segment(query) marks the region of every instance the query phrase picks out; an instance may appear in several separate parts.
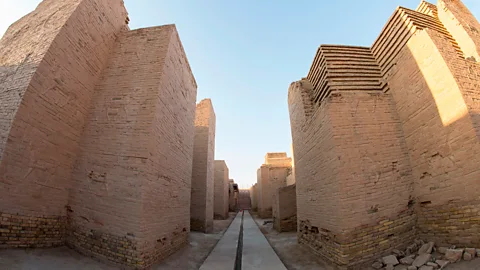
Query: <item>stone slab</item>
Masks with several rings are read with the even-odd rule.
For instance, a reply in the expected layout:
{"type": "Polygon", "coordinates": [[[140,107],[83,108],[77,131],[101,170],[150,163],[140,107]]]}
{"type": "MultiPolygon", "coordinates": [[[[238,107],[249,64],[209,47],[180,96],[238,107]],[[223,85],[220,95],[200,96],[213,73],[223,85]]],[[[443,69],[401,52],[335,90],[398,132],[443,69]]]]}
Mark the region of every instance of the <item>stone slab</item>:
{"type": "Polygon", "coordinates": [[[240,227],[242,219],[242,214],[239,212],[227,230],[217,244],[213,250],[202,265],[199,270],[215,270],[234,269],[235,260],[236,256],[238,240],[240,232],[240,227]]]}
{"type": "Polygon", "coordinates": [[[242,265],[242,270],[252,270],[256,269],[269,270],[288,270],[281,261],[260,230],[247,210],[244,215],[244,219],[243,228],[244,228],[242,265]]]}

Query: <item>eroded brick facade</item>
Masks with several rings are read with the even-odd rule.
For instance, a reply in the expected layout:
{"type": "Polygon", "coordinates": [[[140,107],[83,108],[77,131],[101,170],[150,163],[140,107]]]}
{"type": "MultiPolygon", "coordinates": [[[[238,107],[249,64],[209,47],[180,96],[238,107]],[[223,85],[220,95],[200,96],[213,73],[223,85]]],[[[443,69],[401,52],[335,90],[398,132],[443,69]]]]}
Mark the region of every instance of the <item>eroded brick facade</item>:
{"type": "Polygon", "coordinates": [[[224,219],[228,218],[229,206],[229,171],[227,166],[224,160],[215,160],[214,198],[214,217],[218,219],[224,219]]]}
{"type": "Polygon", "coordinates": [[[478,83],[480,65],[475,62],[480,44],[478,32],[479,24],[460,1],[440,0],[438,6],[422,2],[416,11],[398,7],[371,48],[348,46],[320,46],[307,77],[291,85],[289,89],[289,105],[295,161],[295,170],[299,229],[298,236],[300,242],[310,247],[319,255],[347,269],[352,269],[396,248],[403,248],[416,236],[439,243],[476,246],[480,245],[479,228],[473,225],[477,222],[478,205],[479,154],[480,150],[478,117],[480,93],[478,83]]]}
{"type": "Polygon", "coordinates": [[[263,218],[271,218],[272,216],[274,201],[274,195],[278,188],[285,187],[287,184],[287,177],[291,172],[291,158],[287,157],[287,153],[267,153],[265,157],[265,162],[257,171],[257,183],[256,202],[258,209],[259,216],[263,218]]]}
{"type": "Polygon", "coordinates": [[[201,231],[207,233],[213,231],[214,205],[214,182],[215,166],[214,162],[215,142],[215,127],[216,119],[212,104],[210,99],[204,99],[196,106],[195,125],[195,135],[193,157],[192,182],[191,189],[191,206],[190,210],[191,222],[191,229],[195,231],[201,231]]]}
{"type": "Polygon", "coordinates": [[[0,42],[0,162],[0,247],[48,247],[66,244],[87,255],[137,268],[144,268],[176,251],[186,243],[190,226],[190,199],[196,92],[197,87],[175,27],[172,25],[129,31],[127,12],[121,0],[73,0],[61,1],[45,0],[31,13],[12,25],[0,42]]]}
{"type": "Polygon", "coordinates": [[[273,212],[273,228],[279,232],[297,231],[297,220],[296,197],[296,185],[294,184],[288,186],[277,189],[274,195],[273,212]]]}

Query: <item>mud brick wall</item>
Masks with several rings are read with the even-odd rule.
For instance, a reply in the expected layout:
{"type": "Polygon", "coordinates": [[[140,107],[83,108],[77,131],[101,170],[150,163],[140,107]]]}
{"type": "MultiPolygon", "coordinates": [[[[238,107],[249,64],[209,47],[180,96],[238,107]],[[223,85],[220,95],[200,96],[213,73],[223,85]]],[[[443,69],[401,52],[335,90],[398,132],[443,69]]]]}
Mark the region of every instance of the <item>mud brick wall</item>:
{"type": "Polygon", "coordinates": [[[166,257],[186,244],[189,230],[190,196],[196,90],[196,84],[174,25],[126,31],[119,37],[110,57],[109,63],[96,87],[93,102],[81,146],[82,151],[74,170],[74,187],[71,194],[68,211],[70,220],[68,244],[78,250],[102,258],[136,267],[145,267],[166,257]],[[124,248],[119,239],[130,239],[124,248]]]}
{"type": "Polygon", "coordinates": [[[252,209],[251,202],[250,189],[240,189],[238,195],[238,206],[240,210],[248,209],[252,209]]]}
{"type": "Polygon", "coordinates": [[[197,106],[195,120],[195,133],[193,159],[190,214],[191,218],[191,229],[195,231],[201,231],[207,233],[213,231],[214,203],[214,172],[215,168],[214,161],[215,137],[215,125],[216,119],[212,104],[210,99],[203,99],[197,106]]]}
{"type": "Polygon", "coordinates": [[[214,217],[220,219],[224,219],[228,218],[229,204],[229,171],[227,166],[224,160],[215,160],[214,195],[214,217]]]}
{"type": "Polygon", "coordinates": [[[274,229],[280,232],[297,231],[297,219],[296,196],[296,184],[281,188],[278,188],[274,196],[274,208],[273,215],[274,229]]]}
{"type": "Polygon", "coordinates": [[[273,196],[278,188],[286,186],[286,181],[287,175],[290,169],[290,165],[289,164],[285,166],[281,163],[283,165],[262,165],[259,171],[259,178],[257,183],[259,187],[259,215],[263,218],[271,218],[273,209],[273,196]]]}
{"type": "Polygon", "coordinates": [[[257,191],[258,193],[257,185],[259,184],[255,184],[251,187],[250,191],[251,199],[252,209],[253,211],[257,211],[258,207],[258,196],[257,191]]]}
{"type": "MultiPolygon", "coordinates": [[[[418,221],[420,237],[427,237],[433,240],[464,243],[475,239],[478,246],[478,238],[463,234],[457,235],[454,229],[449,239],[445,237],[443,229],[439,229],[438,233],[431,233],[432,224],[443,223],[443,216],[438,216],[432,211],[425,211],[422,209],[441,209],[445,207],[462,214],[463,208],[456,209],[456,205],[478,200],[479,192],[477,188],[480,171],[478,167],[480,146],[478,136],[475,129],[475,119],[470,113],[473,108],[470,101],[479,92],[475,90],[475,78],[464,73],[475,71],[469,62],[458,57],[454,47],[441,33],[425,29],[413,36],[395,61],[400,68],[394,70],[388,79],[405,134],[413,171],[415,200],[420,209],[419,218],[425,218],[431,221],[426,223],[418,221]]],[[[473,209],[479,204],[472,204],[473,209]]]]}
{"type": "Polygon", "coordinates": [[[463,247],[478,246],[480,242],[480,229],[478,224],[480,223],[480,201],[476,201],[458,202],[454,202],[438,206],[424,205],[420,205],[417,210],[418,214],[418,222],[417,224],[419,236],[426,241],[435,241],[436,244],[446,246],[451,245],[455,245],[463,247]]]}
{"type": "MultiPolygon", "coordinates": [[[[71,186],[71,171],[78,153],[81,135],[87,118],[95,83],[107,61],[109,52],[119,32],[128,29],[125,20],[127,15],[122,1],[95,1],[91,0],[75,1],[56,1],[48,0],[42,2],[35,10],[12,25],[0,43],[0,92],[0,212],[18,214],[22,216],[64,220],[66,216],[66,206],[71,186]]],[[[39,246],[45,245],[45,240],[39,239],[39,246]]],[[[59,233],[64,233],[64,229],[59,229],[59,233]]]]}
{"type": "Polygon", "coordinates": [[[60,246],[65,244],[65,232],[67,224],[67,218],[60,216],[46,216],[42,217],[36,216],[26,216],[14,214],[0,213],[0,248],[35,248],[60,246]]]}
{"type": "Polygon", "coordinates": [[[348,248],[358,242],[363,241],[363,237],[355,234],[359,227],[375,227],[379,219],[389,219],[400,228],[388,236],[395,245],[407,245],[410,240],[405,234],[413,231],[414,223],[413,210],[404,218],[412,221],[406,224],[398,217],[399,213],[409,210],[413,184],[408,157],[399,120],[390,94],[379,91],[337,91],[326,97],[312,114],[305,110],[310,104],[305,102],[305,97],[310,90],[302,87],[303,83],[293,83],[289,91],[289,100],[296,170],[297,212],[299,228],[309,223],[309,231],[316,235],[320,232],[328,232],[332,239],[347,235],[336,242],[317,236],[308,237],[300,235],[303,243],[319,254],[337,264],[350,267],[373,258],[379,254],[388,252],[393,246],[380,244],[384,239],[376,239],[371,237],[376,235],[373,230],[370,237],[372,250],[358,252],[348,248]]]}
{"type": "Polygon", "coordinates": [[[457,0],[438,0],[438,17],[445,27],[455,39],[463,52],[466,58],[473,57],[478,63],[480,60],[480,24],[478,21],[463,3],[457,0]]]}
{"type": "Polygon", "coordinates": [[[267,165],[284,166],[291,166],[292,159],[288,157],[287,158],[287,153],[283,152],[278,152],[280,153],[267,153],[265,157],[265,163],[263,163],[267,165]]]}
{"type": "Polygon", "coordinates": [[[413,210],[408,210],[390,218],[380,218],[375,223],[362,225],[347,232],[333,232],[329,230],[315,226],[308,220],[299,220],[298,229],[298,241],[302,244],[308,247],[317,255],[338,265],[343,269],[367,269],[373,260],[389,252],[394,249],[403,249],[415,239],[415,227],[416,217],[413,210]]]}

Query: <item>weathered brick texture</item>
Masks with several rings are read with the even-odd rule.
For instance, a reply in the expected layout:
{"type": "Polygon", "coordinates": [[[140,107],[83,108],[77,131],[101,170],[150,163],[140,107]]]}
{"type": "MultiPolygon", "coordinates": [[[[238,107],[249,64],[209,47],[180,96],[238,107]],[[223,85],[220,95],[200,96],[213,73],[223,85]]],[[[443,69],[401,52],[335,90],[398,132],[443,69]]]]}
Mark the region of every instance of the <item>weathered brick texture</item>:
{"type": "Polygon", "coordinates": [[[291,84],[289,91],[289,106],[294,149],[299,229],[299,241],[313,249],[316,253],[348,269],[352,269],[395,248],[401,248],[416,236],[436,243],[473,246],[480,245],[478,222],[479,203],[478,199],[480,119],[479,89],[480,67],[475,61],[479,46],[478,23],[460,1],[440,0],[438,8],[423,1],[416,11],[398,7],[371,48],[336,46],[320,46],[307,78],[291,84]]]}
{"type": "Polygon", "coordinates": [[[240,189],[238,195],[238,208],[241,210],[247,210],[252,208],[251,201],[250,190],[248,189],[240,189]]]}
{"type": "Polygon", "coordinates": [[[290,164],[284,160],[280,162],[279,161],[279,165],[263,165],[259,168],[257,173],[258,195],[258,209],[259,215],[263,218],[271,218],[273,209],[273,198],[274,194],[278,188],[286,186],[286,180],[288,173],[290,169],[290,164]]]}
{"type": "MultiPolygon", "coordinates": [[[[478,206],[474,201],[478,199],[479,193],[476,187],[480,174],[478,170],[480,145],[474,122],[475,118],[471,116],[469,109],[474,109],[466,101],[477,95],[471,87],[477,84],[474,79],[463,73],[474,72],[478,68],[467,61],[456,57],[453,46],[438,33],[429,29],[418,33],[410,39],[408,44],[398,56],[397,63],[408,68],[395,70],[389,80],[405,134],[410,156],[413,171],[415,196],[420,212],[426,215],[433,213],[435,208],[442,209],[449,206],[457,211],[463,211],[456,208],[457,203],[472,201],[472,205],[478,206]],[[424,207],[432,209],[424,212],[424,207]],[[405,84],[404,80],[409,80],[409,84],[405,84]]],[[[446,239],[442,231],[438,229],[439,236],[438,241],[461,242],[470,242],[473,236],[457,235],[452,226],[450,239],[446,239]]],[[[436,236],[427,223],[419,222],[419,234],[430,230],[429,237],[436,236]]],[[[438,223],[444,222],[441,216],[433,215],[431,219],[439,218],[438,223]]],[[[480,238],[476,237],[476,242],[480,245],[480,238]]]]}
{"type": "Polygon", "coordinates": [[[74,185],[69,202],[70,210],[69,245],[85,253],[132,266],[143,267],[164,258],[186,244],[189,230],[190,196],[196,90],[196,86],[174,25],[127,31],[119,37],[110,57],[109,63],[95,89],[95,95],[81,145],[82,151],[74,170],[74,185]]]}
{"type": "Polygon", "coordinates": [[[0,213],[0,248],[31,248],[52,247],[64,245],[65,241],[65,232],[67,224],[67,218],[64,216],[26,216],[15,214],[0,213]]]}
{"type": "Polygon", "coordinates": [[[215,180],[214,189],[214,217],[220,219],[224,219],[228,218],[229,204],[229,171],[227,166],[224,160],[215,160],[215,177],[214,182],[215,180]]]}
{"type": "Polygon", "coordinates": [[[191,206],[190,210],[191,220],[191,229],[196,231],[209,232],[213,231],[214,203],[214,176],[215,166],[214,162],[215,136],[215,127],[216,119],[211,100],[205,98],[197,106],[195,120],[195,133],[193,157],[192,183],[191,190],[191,206]]]}
{"type": "Polygon", "coordinates": [[[455,0],[438,0],[438,9],[437,16],[446,28],[448,30],[458,43],[466,58],[473,57],[478,63],[480,60],[480,24],[468,9],[461,1],[455,0]]]}
{"type": "MultiPolygon", "coordinates": [[[[111,1],[77,0],[58,1],[48,0],[42,2],[35,10],[12,25],[0,42],[0,212],[17,214],[21,217],[27,217],[32,221],[45,219],[52,220],[64,220],[67,214],[65,207],[72,184],[71,179],[72,168],[78,154],[80,141],[93,94],[94,88],[107,61],[110,50],[119,33],[128,28],[125,22],[127,14],[122,1],[118,0],[111,1]]],[[[28,246],[45,246],[45,239],[36,238],[37,242],[29,240],[28,246]]],[[[58,229],[59,234],[65,233],[57,225],[49,230],[58,229]]],[[[39,221],[38,226],[44,226],[39,221]]],[[[65,237],[56,235],[61,239],[65,237]]]]}
{"type": "Polygon", "coordinates": [[[296,197],[296,185],[295,184],[285,187],[277,189],[274,196],[274,200],[273,223],[274,229],[280,232],[297,231],[297,220],[296,197]]]}

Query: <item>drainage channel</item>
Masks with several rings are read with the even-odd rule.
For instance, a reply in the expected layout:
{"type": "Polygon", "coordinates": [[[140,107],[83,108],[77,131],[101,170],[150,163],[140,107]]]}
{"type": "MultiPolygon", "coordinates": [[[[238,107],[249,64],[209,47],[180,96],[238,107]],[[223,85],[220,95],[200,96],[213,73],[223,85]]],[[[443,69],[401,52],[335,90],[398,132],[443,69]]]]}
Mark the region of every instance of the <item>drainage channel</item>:
{"type": "Polygon", "coordinates": [[[240,227],[238,241],[236,255],[234,270],[241,270],[242,268],[242,263],[243,245],[243,225],[244,217],[244,213],[242,210],[242,214],[240,227]]]}

